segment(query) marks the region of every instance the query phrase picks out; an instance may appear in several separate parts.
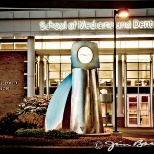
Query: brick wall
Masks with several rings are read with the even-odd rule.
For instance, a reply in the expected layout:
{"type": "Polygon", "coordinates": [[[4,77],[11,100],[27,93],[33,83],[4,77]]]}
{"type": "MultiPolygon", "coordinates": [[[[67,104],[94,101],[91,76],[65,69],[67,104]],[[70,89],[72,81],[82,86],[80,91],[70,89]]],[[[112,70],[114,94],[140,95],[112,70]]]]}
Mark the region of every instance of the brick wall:
{"type": "Polygon", "coordinates": [[[18,107],[19,103],[23,100],[24,94],[24,53],[22,52],[14,52],[10,51],[12,52],[0,52],[0,117],[1,117],[7,113],[10,112],[14,112],[18,107]]]}

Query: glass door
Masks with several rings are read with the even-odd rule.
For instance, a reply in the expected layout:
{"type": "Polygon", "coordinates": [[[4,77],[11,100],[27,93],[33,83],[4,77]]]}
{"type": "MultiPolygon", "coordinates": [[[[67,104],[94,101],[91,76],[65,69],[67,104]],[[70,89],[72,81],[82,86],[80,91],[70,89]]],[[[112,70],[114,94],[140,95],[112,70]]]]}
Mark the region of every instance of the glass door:
{"type": "Polygon", "coordinates": [[[149,127],[150,125],[150,96],[148,95],[140,95],[139,98],[139,112],[140,120],[139,125],[142,127],[147,127],[145,126],[149,127]]]}
{"type": "Polygon", "coordinates": [[[131,95],[127,97],[127,119],[128,117],[127,122],[128,127],[137,127],[138,125],[138,115],[139,117],[138,112],[138,96],[136,95],[131,95]]]}
{"type": "Polygon", "coordinates": [[[127,126],[130,127],[150,127],[150,96],[147,94],[139,95],[135,95],[136,94],[132,95],[128,95],[127,100],[127,126]]]}
{"type": "Polygon", "coordinates": [[[152,123],[151,122],[152,115],[151,112],[152,112],[151,108],[152,108],[150,104],[152,103],[151,92],[151,70],[152,68],[150,55],[127,55],[126,60],[126,96],[127,100],[126,112],[126,121],[127,119],[126,125],[129,127],[150,127],[152,123]]]}

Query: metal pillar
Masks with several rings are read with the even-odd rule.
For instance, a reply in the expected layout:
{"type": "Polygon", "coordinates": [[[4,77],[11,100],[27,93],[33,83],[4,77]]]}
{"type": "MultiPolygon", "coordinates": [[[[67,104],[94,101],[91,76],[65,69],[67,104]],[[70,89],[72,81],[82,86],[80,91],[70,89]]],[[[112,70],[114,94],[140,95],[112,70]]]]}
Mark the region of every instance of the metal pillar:
{"type": "Polygon", "coordinates": [[[43,56],[40,56],[39,69],[39,95],[42,96],[43,96],[44,92],[44,65],[43,56]]]}
{"type": "Polygon", "coordinates": [[[153,111],[154,113],[153,108],[153,58],[151,55],[150,68],[151,73],[150,80],[151,78],[150,83],[150,101],[151,107],[150,112],[151,110],[150,120],[151,118],[150,122],[150,126],[153,127],[153,118],[154,120],[153,115],[153,111]]]}
{"type": "Polygon", "coordinates": [[[122,78],[122,57],[120,54],[118,57],[118,105],[117,103],[118,107],[117,105],[117,111],[118,117],[123,117],[123,112],[122,97],[122,81],[123,83],[122,78]]]}
{"type": "Polygon", "coordinates": [[[103,127],[102,115],[101,111],[100,96],[99,83],[98,78],[97,69],[93,69],[91,70],[92,80],[92,94],[93,98],[94,110],[94,121],[95,129],[95,133],[102,133],[104,132],[103,127]]]}
{"type": "Polygon", "coordinates": [[[84,70],[80,68],[75,68],[71,71],[73,72],[72,81],[72,89],[71,112],[70,125],[70,129],[80,134],[83,134],[85,128],[84,123],[84,111],[85,95],[85,91],[87,84],[86,86],[87,76],[86,78],[87,73],[86,70],[84,70]]]}
{"type": "Polygon", "coordinates": [[[47,56],[46,63],[46,94],[49,95],[49,67],[48,58],[47,56]]]}
{"type": "Polygon", "coordinates": [[[28,68],[27,83],[27,97],[33,97],[35,94],[35,49],[34,51],[35,47],[35,38],[33,37],[28,37],[28,68]]]}
{"type": "Polygon", "coordinates": [[[102,133],[104,132],[103,127],[102,115],[101,110],[99,86],[97,70],[98,69],[86,70],[79,68],[75,68],[73,69],[72,86],[72,97],[71,112],[70,129],[80,134],[91,133],[102,133]]]}
{"type": "Polygon", "coordinates": [[[113,122],[115,123],[113,123],[115,130],[114,128],[114,132],[117,132],[117,111],[116,96],[116,16],[117,12],[118,11],[114,10],[114,53],[113,57],[114,55],[113,62],[113,103],[114,107],[113,105],[114,109],[113,107],[114,111],[114,115],[113,113],[114,117],[114,121],[113,122]]]}
{"type": "Polygon", "coordinates": [[[126,75],[127,69],[126,65],[127,67],[126,60],[126,54],[124,57],[124,101],[125,105],[124,103],[125,111],[124,109],[125,114],[125,118],[124,116],[125,122],[125,127],[127,127],[127,76],[126,75]]]}

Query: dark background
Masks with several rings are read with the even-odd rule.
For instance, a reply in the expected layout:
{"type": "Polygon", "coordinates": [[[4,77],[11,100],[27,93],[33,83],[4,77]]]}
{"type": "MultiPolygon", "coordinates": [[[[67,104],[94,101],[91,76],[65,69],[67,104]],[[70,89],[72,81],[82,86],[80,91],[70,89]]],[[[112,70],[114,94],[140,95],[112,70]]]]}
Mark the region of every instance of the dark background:
{"type": "Polygon", "coordinates": [[[8,9],[9,8],[13,9],[14,8],[21,8],[19,9],[26,8],[47,8],[89,8],[87,9],[94,8],[114,9],[117,8],[153,8],[154,5],[153,4],[154,0],[11,0],[2,0],[0,3],[0,10],[8,9]],[[7,7],[5,8],[2,7],[7,7]]]}

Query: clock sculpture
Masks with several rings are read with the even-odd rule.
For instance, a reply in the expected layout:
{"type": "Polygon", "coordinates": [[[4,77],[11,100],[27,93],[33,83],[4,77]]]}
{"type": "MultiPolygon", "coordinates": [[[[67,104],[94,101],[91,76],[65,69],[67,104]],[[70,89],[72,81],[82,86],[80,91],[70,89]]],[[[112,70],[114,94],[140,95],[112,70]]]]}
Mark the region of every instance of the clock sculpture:
{"type": "Polygon", "coordinates": [[[82,47],[78,50],[78,58],[81,63],[85,63],[86,64],[92,61],[93,57],[93,51],[89,48],[84,46],[82,47]]]}
{"type": "Polygon", "coordinates": [[[45,122],[45,129],[46,131],[54,129],[68,129],[76,132],[80,134],[95,133],[102,133],[104,132],[103,128],[103,124],[101,112],[100,99],[100,94],[98,78],[97,70],[100,66],[99,59],[99,55],[97,45],[96,43],[87,41],[79,41],[74,43],[73,43],[71,51],[72,73],[66,77],[56,90],[49,104],[46,115],[45,122]]]}

